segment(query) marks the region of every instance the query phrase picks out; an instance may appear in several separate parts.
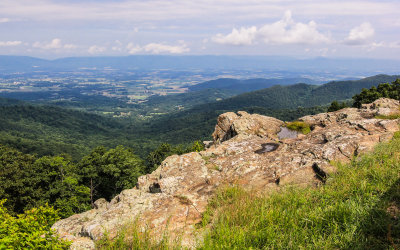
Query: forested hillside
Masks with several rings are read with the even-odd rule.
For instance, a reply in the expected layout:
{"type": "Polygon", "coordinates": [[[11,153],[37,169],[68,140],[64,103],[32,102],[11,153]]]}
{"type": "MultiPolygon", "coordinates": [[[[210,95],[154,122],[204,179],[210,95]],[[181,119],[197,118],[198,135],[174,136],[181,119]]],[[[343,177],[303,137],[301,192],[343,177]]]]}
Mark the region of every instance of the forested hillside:
{"type": "MultiPolygon", "coordinates": [[[[118,141],[118,135],[122,128],[122,124],[115,120],[98,115],[51,106],[36,106],[25,104],[0,106],[0,144],[8,145],[27,153],[36,153],[40,155],[56,155],[64,153],[71,155],[74,159],[78,159],[97,145],[106,145],[111,146],[125,143],[118,141]]],[[[5,101],[1,99],[5,102],[13,103],[13,100],[5,101]]]]}
{"type": "Polygon", "coordinates": [[[213,80],[191,86],[188,89],[191,91],[195,91],[207,89],[225,89],[235,91],[239,93],[243,93],[271,87],[275,85],[289,85],[298,83],[302,83],[313,84],[317,83],[316,81],[306,78],[294,78],[272,79],[266,79],[262,78],[256,79],[241,80],[229,78],[221,78],[219,79],[213,80]]]}
{"type": "MultiPolygon", "coordinates": [[[[123,145],[134,148],[139,155],[144,157],[164,142],[188,145],[196,140],[208,140],[213,130],[217,116],[223,112],[243,110],[252,113],[257,113],[270,116],[289,121],[308,114],[314,114],[326,111],[329,104],[335,100],[347,100],[364,88],[395,80],[398,76],[380,75],[359,80],[349,81],[331,82],[320,86],[303,84],[299,84],[287,86],[277,86],[228,98],[233,93],[228,90],[209,89],[181,94],[150,98],[148,102],[131,108],[134,117],[128,118],[112,118],[59,107],[34,105],[11,99],[0,99],[0,143],[14,147],[26,153],[36,153],[41,156],[67,153],[77,160],[95,147],[101,145],[112,147],[123,145]],[[145,116],[156,112],[159,114],[142,119],[137,115],[141,113],[145,116]]],[[[97,105],[98,100],[93,98],[93,103],[83,104],[77,101],[76,106],[82,105],[88,107],[97,105]]],[[[101,101],[98,105],[109,105],[101,101]]]]}
{"type": "Polygon", "coordinates": [[[316,85],[298,84],[287,86],[276,86],[269,88],[239,95],[208,106],[208,110],[233,110],[245,107],[262,107],[270,109],[290,109],[300,107],[311,107],[319,105],[327,105],[334,100],[342,100],[351,99],[353,95],[357,94],[364,88],[369,88],[385,82],[391,82],[400,77],[400,76],[377,75],[359,80],[329,82],[329,83],[317,86],[316,85]]]}

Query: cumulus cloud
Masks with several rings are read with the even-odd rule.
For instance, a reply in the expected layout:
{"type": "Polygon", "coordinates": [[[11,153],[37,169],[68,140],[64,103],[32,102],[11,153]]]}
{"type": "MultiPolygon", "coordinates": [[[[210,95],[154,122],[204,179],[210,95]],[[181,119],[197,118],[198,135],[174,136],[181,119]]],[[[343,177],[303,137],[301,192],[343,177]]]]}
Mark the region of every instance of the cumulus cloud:
{"type": "Polygon", "coordinates": [[[227,35],[219,34],[218,34],[212,38],[212,42],[213,41],[220,44],[243,45],[251,45],[255,39],[256,37],[257,31],[257,27],[253,26],[252,27],[246,28],[243,27],[239,30],[235,28],[233,29],[231,33],[227,35]]]}
{"type": "Polygon", "coordinates": [[[175,46],[158,43],[150,43],[143,47],[144,51],[149,52],[153,54],[167,53],[174,54],[181,54],[187,52],[191,51],[190,50],[186,45],[185,43],[180,43],[180,44],[175,46]]]}
{"type": "Polygon", "coordinates": [[[212,38],[212,41],[220,44],[243,45],[250,45],[258,41],[262,41],[266,44],[307,44],[324,43],[329,42],[329,38],[317,30],[317,24],[313,21],[306,23],[296,22],[293,20],[291,11],[286,11],[283,18],[276,22],[270,24],[266,24],[258,28],[254,26],[247,28],[242,27],[239,30],[234,28],[231,33],[226,35],[218,34],[212,38]]]}
{"type": "Polygon", "coordinates": [[[8,18],[0,18],[0,23],[6,23],[12,21],[8,18]]]}
{"type": "Polygon", "coordinates": [[[375,31],[371,24],[367,22],[366,22],[350,30],[348,37],[344,40],[345,44],[352,45],[362,45],[367,43],[369,39],[373,37],[375,33],[375,31]]]}
{"type": "Polygon", "coordinates": [[[106,51],[106,48],[101,46],[94,45],[90,47],[89,46],[88,52],[91,54],[98,54],[103,52],[106,51]]]}
{"type": "Polygon", "coordinates": [[[62,39],[56,38],[51,41],[46,43],[36,42],[32,45],[34,48],[47,49],[45,50],[56,49],[63,49],[61,48],[68,49],[73,49],[77,48],[77,46],[73,44],[63,44],[61,40],[62,39]]]}
{"type": "Polygon", "coordinates": [[[20,41],[0,41],[0,47],[4,47],[17,46],[22,44],[22,42],[20,41]]]}
{"type": "Polygon", "coordinates": [[[190,50],[184,41],[180,41],[178,45],[170,45],[159,43],[150,43],[144,46],[141,46],[130,43],[127,46],[128,53],[132,54],[136,54],[140,52],[145,52],[153,54],[162,54],[166,53],[171,54],[180,54],[191,51],[190,50]]]}
{"type": "Polygon", "coordinates": [[[129,54],[134,54],[138,53],[142,51],[142,48],[139,46],[132,43],[129,43],[126,47],[128,51],[129,54]]]}
{"type": "Polygon", "coordinates": [[[267,24],[260,28],[258,33],[261,39],[267,44],[307,44],[324,43],[329,41],[328,37],[317,30],[317,24],[313,21],[306,23],[297,22],[297,23],[293,20],[291,11],[286,11],[284,17],[279,21],[271,24],[267,24]]]}

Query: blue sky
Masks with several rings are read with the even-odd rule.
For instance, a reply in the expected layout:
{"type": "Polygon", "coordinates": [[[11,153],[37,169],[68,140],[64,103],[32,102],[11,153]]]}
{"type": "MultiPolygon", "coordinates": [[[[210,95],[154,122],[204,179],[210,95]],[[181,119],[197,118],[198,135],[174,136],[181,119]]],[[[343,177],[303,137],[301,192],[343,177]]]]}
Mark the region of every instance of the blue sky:
{"type": "Polygon", "coordinates": [[[364,0],[217,0],[131,0],[0,0],[0,54],[25,55],[47,58],[54,58],[70,56],[88,56],[150,54],[189,55],[274,55],[292,56],[304,58],[320,56],[331,57],[360,57],[397,59],[400,54],[400,1],[364,0]]]}

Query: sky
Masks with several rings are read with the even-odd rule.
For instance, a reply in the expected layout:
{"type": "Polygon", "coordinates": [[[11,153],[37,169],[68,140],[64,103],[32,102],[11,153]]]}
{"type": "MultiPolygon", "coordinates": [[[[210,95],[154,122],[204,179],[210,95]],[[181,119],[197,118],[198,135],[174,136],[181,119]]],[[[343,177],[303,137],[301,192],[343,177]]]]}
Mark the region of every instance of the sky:
{"type": "Polygon", "coordinates": [[[242,55],[291,56],[301,58],[321,57],[398,59],[400,52],[400,0],[0,0],[0,55],[22,55],[46,58],[55,58],[75,56],[115,56],[156,54],[161,55],[242,55]]]}

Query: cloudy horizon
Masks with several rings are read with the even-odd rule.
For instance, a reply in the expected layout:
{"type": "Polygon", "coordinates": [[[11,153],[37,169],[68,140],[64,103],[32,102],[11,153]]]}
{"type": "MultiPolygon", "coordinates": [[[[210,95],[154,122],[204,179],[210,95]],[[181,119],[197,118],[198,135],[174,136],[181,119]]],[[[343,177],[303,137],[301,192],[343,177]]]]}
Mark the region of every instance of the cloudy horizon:
{"type": "Polygon", "coordinates": [[[147,1],[137,0],[132,1],[122,0],[39,0],[35,1],[23,0],[2,0],[0,4],[0,55],[24,55],[45,58],[55,58],[73,56],[113,56],[154,54],[159,55],[250,55],[312,57],[343,57],[352,58],[363,57],[385,59],[396,59],[400,51],[400,18],[397,12],[400,7],[400,2],[393,1],[327,0],[283,0],[257,0],[241,1],[237,0],[203,1],[172,0],[168,1],[154,0],[147,1]]]}

